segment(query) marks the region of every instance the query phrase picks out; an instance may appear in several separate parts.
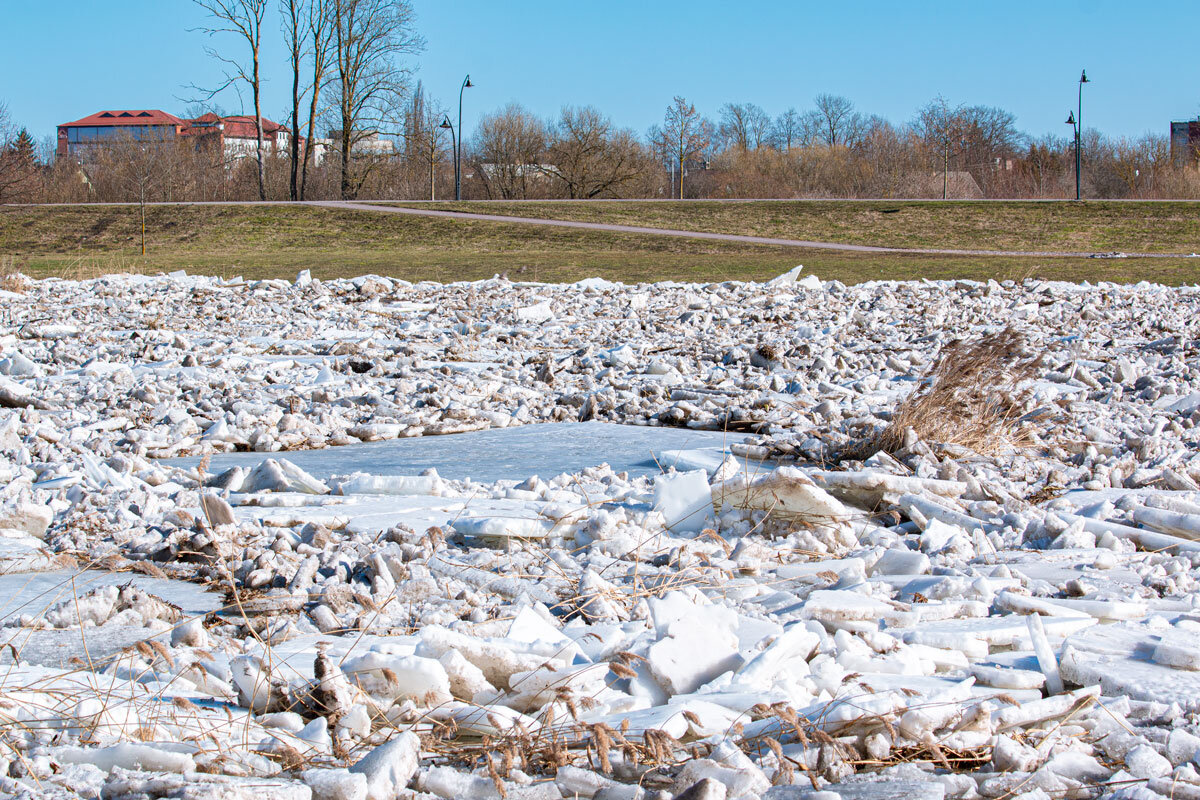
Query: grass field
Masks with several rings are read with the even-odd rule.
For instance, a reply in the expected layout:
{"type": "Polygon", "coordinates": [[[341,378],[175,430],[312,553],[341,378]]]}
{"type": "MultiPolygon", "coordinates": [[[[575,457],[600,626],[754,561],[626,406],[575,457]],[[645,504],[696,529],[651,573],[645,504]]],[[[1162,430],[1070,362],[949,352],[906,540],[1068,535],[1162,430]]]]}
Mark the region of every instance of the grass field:
{"type": "MultiPolygon", "coordinates": [[[[280,205],[276,206],[154,206],[147,208],[147,256],[138,255],[138,214],[135,206],[0,207],[0,270],[85,277],[115,271],[155,272],[182,269],[199,273],[289,278],[306,267],[321,279],[374,272],[414,280],[464,281],[506,272],[512,280],[571,281],[594,275],[628,282],[660,280],[718,281],[766,279],[800,263],[823,278],[851,283],[874,279],[1043,277],[1067,280],[1154,281],[1171,284],[1200,282],[1200,260],[925,256],[902,254],[859,254],[488,222],[423,218],[366,211],[280,205]]],[[[1097,217],[1087,215],[1094,205],[941,203],[891,204],[874,202],[691,204],[623,203],[574,203],[470,204],[470,210],[621,222],[642,225],[914,247],[996,247],[1030,249],[1193,251],[1188,234],[1200,227],[1200,207],[1183,204],[1096,204],[1097,217]],[[1055,226],[1073,226],[1074,244],[1067,244],[1055,226]],[[992,208],[1009,222],[1002,231],[988,214],[992,208]],[[972,224],[980,228],[979,239],[969,238],[972,224]]]]}
{"type": "Polygon", "coordinates": [[[1026,251],[1188,253],[1200,251],[1200,204],[1184,202],[1131,203],[1092,201],[1081,203],[1013,201],[1009,202],[849,201],[650,202],[642,201],[571,202],[545,201],[512,203],[490,202],[394,204],[515,216],[571,220],[905,248],[933,248],[1026,251]]]}

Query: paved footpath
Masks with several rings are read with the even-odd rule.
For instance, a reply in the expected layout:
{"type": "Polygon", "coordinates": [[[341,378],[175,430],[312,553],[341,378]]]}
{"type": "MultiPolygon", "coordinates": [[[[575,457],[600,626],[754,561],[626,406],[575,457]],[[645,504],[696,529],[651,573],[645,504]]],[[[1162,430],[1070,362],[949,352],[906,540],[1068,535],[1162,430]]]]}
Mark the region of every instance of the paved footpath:
{"type": "Polygon", "coordinates": [[[1175,258],[1198,258],[1199,254],[1157,253],[1105,253],[1058,251],[1011,251],[972,249],[901,248],[705,232],[626,225],[562,220],[384,205],[351,201],[316,201],[309,204],[328,207],[432,217],[547,226],[636,234],[668,236],[739,243],[869,253],[977,256],[1013,256],[1063,258],[1096,257],[1175,258]]]}
{"type": "MultiPolygon", "coordinates": [[[[1068,258],[1200,258],[1198,253],[1143,253],[1137,252],[1103,253],[1079,251],[1019,251],[972,249],[902,248],[719,233],[627,225],[574,221],[385,205],[362,201],[193,201],[170,203],[150,203],[146,205],[214,205],[271,206],[300,205],[418,216],[544,226],[697,239],[748,244],[867,253],[969,256],[994,256],[1068,258]]],[[[124,206],[130,203],[67,203],[46,205],[72,206],[124,206]]]]}

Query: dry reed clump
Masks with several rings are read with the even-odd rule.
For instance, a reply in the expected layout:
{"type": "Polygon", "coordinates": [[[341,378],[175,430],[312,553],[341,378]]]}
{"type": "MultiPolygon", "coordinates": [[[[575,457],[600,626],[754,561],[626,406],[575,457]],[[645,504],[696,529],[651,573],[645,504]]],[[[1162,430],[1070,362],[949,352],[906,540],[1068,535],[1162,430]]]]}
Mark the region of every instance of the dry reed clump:
{"type": "Polygon", "coordinates": [[[910,443],[910,429],[919,440],[964,447],[984,455],[1021,445],[1024,439],[1020,426],[1022,410],[1029,397],[1029,390],[1019,384],[1038,375],[1042,358],[1029,353],[1024,335],[1010,328],[972,340],[953,340],[942,348],[927,377],[927,383],[904,400],[896,410],[888,426],[859,450],[864,457],[881,450],[894,454],[910,443]]]}
{"type": "Polygon", "coordinates": [[[10,255],[0,256],[0,290],[21,294],[25,292],[33,282],[21,272],[15,257],[10,255]]]}

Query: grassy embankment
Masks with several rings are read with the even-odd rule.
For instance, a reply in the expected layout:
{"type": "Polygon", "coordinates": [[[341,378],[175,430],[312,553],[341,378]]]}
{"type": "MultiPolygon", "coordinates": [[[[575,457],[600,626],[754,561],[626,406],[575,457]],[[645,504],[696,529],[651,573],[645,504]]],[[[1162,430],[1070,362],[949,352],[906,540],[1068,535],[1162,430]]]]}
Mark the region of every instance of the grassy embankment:
{"type": "MultiPolygon", "coordinates": [[[[0,270],[85,276],[111,271],[188,271],[252,277],[289,277],[307,267],[320,279],[373,272],[416,280],[463,280],[506,272],[514,280],[570,281],[595,275],[630,282],[668,279],[702,281],[765,279],[800,263],[825,278],[853,282],[883,278],[1018,278],[1033,276],[1071,280],[1157,281],[1174,285],[1200,281],[1200,259],[1122,259],[864,254],[477,221],[425,218],[375,212],[281,205],[277,206],[153,206],[147,211],[148,255],[138,255],[138,214],[135,206],[0,207],[0,270]]],[[[435,206],[509,215],[571,219],[693,230],[903,247],[939,247],[969,249],[1188,252],[1200,249],[1200,205],[1180,203],[922,203],[867,201],[771,201],[744,203],[627,202],[477,203],[435,206]]]]}

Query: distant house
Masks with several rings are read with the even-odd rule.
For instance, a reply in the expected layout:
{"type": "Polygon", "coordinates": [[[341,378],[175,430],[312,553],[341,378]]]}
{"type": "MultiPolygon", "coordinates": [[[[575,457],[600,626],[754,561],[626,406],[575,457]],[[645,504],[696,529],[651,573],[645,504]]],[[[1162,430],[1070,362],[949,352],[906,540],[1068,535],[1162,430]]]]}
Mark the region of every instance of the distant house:
{"type": "Polygon", "coordinates": [[[125,137],[140,141],[171,141],[182,136],[189,123],[175,116],[160,110],[110,110],[98,112],[76,121],[58,125],[56,156],[72,156],[83,161],[90,160],[96,150],[125,137]]]}
{"type": "Polygon", "coordinates": [[[968,171],[956,171],[952,170],[947,172],[935,171],[919,178],[916,196],[921,197],[942,198],[944,189],[946,199],[982,199],[984,195],[977,181],[968,171]]]}
{"type": "MultiPolygon", "coordinates": [[[[353,132],[354,141],[351,147],[351,153],[355,155],[387,158],[396,154],[395,144],[392,140],[382,138],[378,132],[372,131],[353,132]]],[[[328,135],[331,148],[335,148],[341,143],[342,133],[341,129],[331,129],[328,135]]]]}
{"type": "Polygon", "coordinates": [[[1200,158],[1200,119],[1183,121],[1172,121],[1170,125],[1170,155],[1172,164],[1177,167],[1196,163],[1200,158]]]}
{"type": "MultiPolygon", "coordinates": [[[[206,144],[212,143],[218,146],[226,159],[231,161],[242,158],[255,156],[257,152],[257,133],[254,115],[239,115],[222,117],[210,112],[187,122],[189,126],[184,135],[203,139],[206,144]]],[[[290,147],[290,132],[286,127],[264,117],[262,121],[264,151],[268,153],[285,153],[290,147]]]]}
{"type": "MultiPolygon", "coordinates": [[[[100,149],[124,138],[131,138],[137,141],[170,142],[185,139],[193,141],[197,147],[207,147],[219,151],[228,164],[245,157],[254,157],[257,150],[257,133],[253,115],[238,115],[222,117],[210,112],[194,119],[184,119],[159,110],[113,110],[101,111],[79,120],[59,125],[56,156],[70,156],[82,162],[91,161],[100,149]]],[[[264,150],[268,153],[286,153],[290,147],[290,131],[284,126],[264,117],[262,121],[264,150]]],[[[318,164],[322,151],[315,152],[318,164]]]]}

